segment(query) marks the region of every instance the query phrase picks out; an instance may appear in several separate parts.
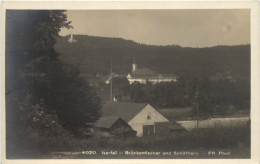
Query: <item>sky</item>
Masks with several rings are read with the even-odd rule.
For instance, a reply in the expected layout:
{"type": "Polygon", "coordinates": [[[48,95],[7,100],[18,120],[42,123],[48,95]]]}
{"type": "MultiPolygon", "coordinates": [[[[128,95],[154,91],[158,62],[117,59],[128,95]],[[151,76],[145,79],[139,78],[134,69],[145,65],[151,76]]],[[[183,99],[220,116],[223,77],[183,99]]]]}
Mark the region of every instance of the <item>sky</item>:
{"type": "Polygon", "coordinates": [[[71,10],[67,11],[68,20],[72,22],[73,29],[62,29],[60,33],[62,36],[70,34],[80,34],[93,36],[112,37],[121,38],[134,41],[138,43],[153,45],[179,45],[185,47],[209,47],[219,45],[231,45],[250,44],[250,9],[211,9],[213,10],[205,9],[174,9],[172,10],[71,10]]]}

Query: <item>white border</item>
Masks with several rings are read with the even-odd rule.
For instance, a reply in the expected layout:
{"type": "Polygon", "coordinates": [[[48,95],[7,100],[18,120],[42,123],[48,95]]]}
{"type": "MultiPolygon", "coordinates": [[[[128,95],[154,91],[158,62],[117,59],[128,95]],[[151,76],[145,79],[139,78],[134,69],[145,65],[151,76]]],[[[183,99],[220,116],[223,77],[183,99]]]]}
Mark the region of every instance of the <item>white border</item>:
{"type": "Polygon", "coordinates": [[[260,108],[259,110],[260,91],[259,87],[260,81],[260,61],[259,44],[260,46],[259,37],[259,5],[258,1],[251,0],[249,1],[244,0],[242,1],[220,1],[186,1],[180,2],[176,1],[172,2],[146,1],[141,2],[139,1],[126,2],[120,1],[100,1],[92,2],[88,1],[84,2],[80,1],[72,2],[64,1],[26,2],[16,1],[8,2],[6,1],[2,2],[2,23],[1,21],[2,33],[2,49],[1,53],[5,55],[5,22],[5,9],[75,9],[81,10],[92,9],[113,9],[117,10],[124,9],[242,9],[247,8],[251,9],[251,86],[251,136],[251,159],[218,159],[216,160],[210,159],[153,159],[149,160],[145,159],[139,159],[129,160],[123,159],[117,160],[99,159],[95,160],[91,159],[71,159],[63,160],[65,159],[53,160],[5,160],[5,105],[5,83],[5,75],[5,56],[2,54],[1,70],[2,68],[2,98],[1,96],[2,104],[2,132],[2,139],[1,137],[2,145],[2,163],[24,163],[28,164],[43,163],[77,163],[94,163],[99,162],[112,164],[119,163],[144,163],[149,162],[150,164],[161,163],[170,163],[174,162],[181,163],[200,163],[198,164],[215,163],[229,164],[232,163],[240,164],[249,163],[260,163],[260,127],[259,129],[260,121],[260,108]]]}

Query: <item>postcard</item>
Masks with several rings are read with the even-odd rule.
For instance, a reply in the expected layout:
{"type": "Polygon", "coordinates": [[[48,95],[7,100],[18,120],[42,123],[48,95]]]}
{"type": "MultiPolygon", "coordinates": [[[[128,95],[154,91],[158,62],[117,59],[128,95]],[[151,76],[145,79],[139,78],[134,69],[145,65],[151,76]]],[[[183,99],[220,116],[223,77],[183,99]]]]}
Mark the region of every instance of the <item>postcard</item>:
{"type": "Polygon", "coordinates": [[[87,162],[122,163],[142,162],[217,163],[259,163],[260,146],[259,141],[259,97],[260,68],[259,45],[259,5],[257,1],[218,1],[206,2],[202,1],[180,2],[176,1],[168,2],[111,2],[61,2],[2,2],[2,111],[2,163],[83,163],[87,162]]]}

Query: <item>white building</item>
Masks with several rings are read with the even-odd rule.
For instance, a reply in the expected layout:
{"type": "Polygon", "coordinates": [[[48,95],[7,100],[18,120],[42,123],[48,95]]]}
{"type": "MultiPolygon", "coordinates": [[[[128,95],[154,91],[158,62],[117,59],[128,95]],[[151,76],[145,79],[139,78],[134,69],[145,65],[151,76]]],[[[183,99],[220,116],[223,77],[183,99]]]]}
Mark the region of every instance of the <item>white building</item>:
{"type": "Polygon", "coordinates": [[[106,84],[110,84],[111,78],[120,77],[118,74],[114,73],[111,74],[113,75],[110,74],[106,76],[102,77],[102,79],[106,84]]]}
{"type": "Polygon", "coordinates": [[[149,69],[145,68],[137,68],[137,64],[134,62],[132,65],[132,72],[127,75],[127,78],[130,84],[137,82],[145,84],[148,82],[151,82],[153,84],[164,82],[176,82],[178,80],[178,76],[177,76],[173,74],[158,74],[149,69]]]}
{"type": "Polygon", "coordinates": [[[77,39],[76,41],[71,33],[69,40],[68,38],[68,42],[71,43],[76,43],[77,41],[77,39]]]}
{"type": "Polygon", "coordinates": [[[107,102],[102,108],[102,117],[109,117],[107,116],[119,117],[121,118],[128,123],[131,127],[131,128],[137,132],[136,136],[140,137],[144,135],[149,135],[154,134],[156,133],[155,124],[156,123],[166,123],[170,121],[166,118],[150,105],[146,103],[139,103],[119,102],[107,102]]]}

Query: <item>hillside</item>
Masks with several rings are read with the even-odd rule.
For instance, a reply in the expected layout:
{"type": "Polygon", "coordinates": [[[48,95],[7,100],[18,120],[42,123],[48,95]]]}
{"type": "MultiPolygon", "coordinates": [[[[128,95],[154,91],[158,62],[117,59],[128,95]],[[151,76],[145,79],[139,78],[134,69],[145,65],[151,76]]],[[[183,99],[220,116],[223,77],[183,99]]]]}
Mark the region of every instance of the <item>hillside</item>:
{"type": "Polygon", "coordinates": [[[108,74],[110,69],[110,58],[113,58],[113,70],[118,73],[125,74],[130,72],[133,59],[135,58],[139,67],[146,67],[161,73],[174,73],[179,75],[188,77],[201,76],[209,76],[214,75],[217,73],[227,73],[235,77],[250,78],[250,45],[226,46],[220,46],[205,48],[196,48],[182,47],[174,45],[164,46],[158,46],[141,44],[131,41],[118,38],[95,37],[84,35],[75,35],[74,38],[78,41],[75,43],[68,43],[68,36],[58,38],[55,48],[61,55],[61,59],[66,63],[74,64],[79,66],[82,74],[89,76],[93,76],[99,73],[108,74]]]}

